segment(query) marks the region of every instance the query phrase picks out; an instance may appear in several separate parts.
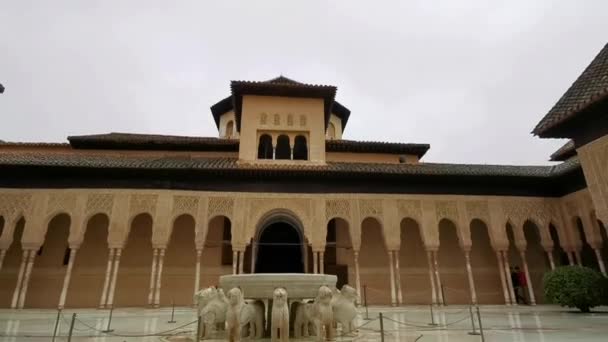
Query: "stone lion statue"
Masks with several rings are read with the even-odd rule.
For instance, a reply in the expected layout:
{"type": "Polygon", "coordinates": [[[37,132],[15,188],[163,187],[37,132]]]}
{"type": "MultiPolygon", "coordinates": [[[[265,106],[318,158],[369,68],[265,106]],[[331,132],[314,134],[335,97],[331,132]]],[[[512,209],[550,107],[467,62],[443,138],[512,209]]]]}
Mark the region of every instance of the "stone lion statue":
{"type": "Polygon", "coordinates": [[[228,302],[222,290],[214,287],[210,287],[199,291],[194,296],[194,301],[197,306],[197,314],[201,319],[200,335],[199,335],[198,339],[205,338],[210,338],[216,330],[223,330],[225,326],[227,307],[228,309],[228,302]]]}
{"type": "Polygon", "coordinates": [[[355,303],[358,299],[358,295],[355,289],[348,285],[344,285],[341,290],[336,293],[331,300],[331,304],[334,316],[334,320],[342,325],[342,334],[347,335],[351,335],[355,333],[354,328],[354,321],[357,315],[357,312],[355,303]]]}
{"type": "Polygon", "coordinates": [[[296,302],[291,306],[295,306],[295,309],[291,312],[295,312],[294,327],[294,338],[308,337],[316,335],[314,325],[314,319],[313,314],[314,304],[312,303],[296,302]]]}
{"type": "Polygon", "coordinates": [[[229,304],[227,310],[226,317],[227,335],[228,341],[232,342],[236,342],[240,341],[241,335],[241,310],[244,308],[245,304],[242,291],[238,287],[229,290],[227,298],[229,304]]]}
{"type": "Polygon", "coordinates": [[[332,306],[331,304],[333,296],[333,292],[328,286],[321,286],[319,289],[313,305],[313,314],[318,341],[333,341],[335,337],[334,320],[334,316],[332,306]]]}
{"type": "Polygon", "coordinates": [[[273,301],[271,321],[271,342],[280,341],[284,342],[289,341],[289,312],[287,292],[284,288],[278,288],[273,291],[273,301]]]}
{"type": "Polygon", "coordinates": [[[265,307],[263,301],[257,300],[245,304],[241,312],[241,325],[244,332],[248,330],[248,339],[262,339],[264,332],[264,317],[265,307]]]}

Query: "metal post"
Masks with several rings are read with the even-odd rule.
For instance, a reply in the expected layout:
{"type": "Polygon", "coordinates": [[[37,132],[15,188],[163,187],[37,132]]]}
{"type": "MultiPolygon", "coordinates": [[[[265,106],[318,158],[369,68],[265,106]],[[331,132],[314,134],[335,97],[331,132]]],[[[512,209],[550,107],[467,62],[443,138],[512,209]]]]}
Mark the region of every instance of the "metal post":
{"type": "Polygon", "coordinates": [[[437,324],[436,324],[434,319],[433,304],[430,304],[430,311],[431,319],[431,323],[428,324],[431,326],[437,326],[437,324]]]}
{"type": "Polygon", "coordinates": [[[384,330],[383,319],[383,315],[380,311],[379,315],[380,329],[381,338],[381,342],[384,342],[384,330]]]}
{"type": "Polygon", "coordinates": [[[366,290],[367,286],[365,284],[363,287],[364,303],[366,316],[365,314],[365,320],[369,320],[368,308],[367,301],[366,290]]]}
{"type": "Polygon", "coordinates": [[[447,304],[444,290],[444,286],[442,283],[441,288],[441,292],[443,300],[443,305],[447,306],[447,304]]]}
{"type": "Polygon", "coordinates": [[[476,309],[478,320],[479,327],[480,329],[481,341],[484,342],[485,342],[485,337],[483,331],[482,323],[481,319],[479,306],[477,306],[476,309]]]}
{"type": "Polygon", "coordinates": [[[197,316],[197,325],[195,341],[199,341],[200,340],[200,336],[201,320],[201,316],[197,316]]]}
{"type": "Polygon", "coordinates": [[[56,337],[57,332],[59,324],[61,313],[62,310],[58,308],[56,320],[55,324],[54,329],[52,340],[52,342],[54,342],[56,337]]]}
{"type": "Polygon", "coordinates": [[[469,306],[470,318],[471,319],[472,331],[467,334],[471,335],[479,335],[479,334],[476,330],[472,308],[472,306],[469,306]]]}
{"type": "Polygon", "coordinates": [[[172,305],[171,320],[167,322],[170,323],[176,323],[176,321],[174,319],[174,312],[175,306],[173,298],[172,300],[172,305]]]}
{"type": "Polygon", "coordinates": [[[111,307],[110,310],[109,318],[106,330],[101,331],[105,333],[113,332],[115,330],[111,329],[110,328],[112,319],[113,311],[113,307],[111,307]]]}
{"type": "Polygon", "coordinates": [[[68,342],[71,342],[72,338],[72,335],[75,322],[76,317],[76,313],[73,313],[70,325],[68,336],[68,342]]]}

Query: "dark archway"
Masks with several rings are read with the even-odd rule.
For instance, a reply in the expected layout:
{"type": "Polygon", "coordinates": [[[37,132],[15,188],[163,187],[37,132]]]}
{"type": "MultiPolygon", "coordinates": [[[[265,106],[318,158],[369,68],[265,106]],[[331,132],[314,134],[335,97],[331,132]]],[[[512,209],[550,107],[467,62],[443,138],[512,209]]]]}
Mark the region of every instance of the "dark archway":
{"type": "Polygon", "coordinates": [[[302,252],[302,242],[298,229],[286,222],[275,222],[264,227],[261,232],[257,244],[257,254],[255,270],[256,273],[304,273],[304,268],[302,252]]]}
{"type": "Polygon", "coordinates": [[[599,267],[595,252],[592,247],[588,242],[582,221],[579,217],[576,217],[576,225],[579,236],[581,243],[581,253],[580,251],[582,265],[588,267],[592,268],[599,271],[599,267]]]}
{"type": "Polygon", "coordinates": [[[308,160],[308,153],[307,142],[306,137],[302,136],[303,135],[299,135],[295,137],[295,139],[293,153],[293,159],[296,160],[308,160]]]}
{"type": "Polygon", "coordinates": [[[289,137],[286,135],[280,135],[277,140],[276,150],[275,155],[275,159],[280,160],[287,160],[291,159],[291,149],[289,137]]]}
{"type": "Polygon", "coordinates": [[[259,139],[258,152],[258,159],[273,159],[273,154],[272,139],[270,135],[264,134],[262,135],[261,135],[259,139]]]}

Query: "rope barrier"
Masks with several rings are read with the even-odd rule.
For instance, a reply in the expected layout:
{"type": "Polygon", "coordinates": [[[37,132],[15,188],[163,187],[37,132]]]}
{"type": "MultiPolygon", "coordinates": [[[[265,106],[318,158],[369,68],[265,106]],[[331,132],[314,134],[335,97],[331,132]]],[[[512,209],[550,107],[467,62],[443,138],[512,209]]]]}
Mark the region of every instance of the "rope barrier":
{"type": "Polygon", "coordinates": [[[104,335],[107,335],[119,337],[141,337],[164,336],[171,336],[168,333],[176,331],[190,325],[194,324],[198,322],[198,320],[193,321],[177,327],[172,329],[167,330],[149,334],[119,334],[111,332],[105,332],[94,327],[84,322],[77,318],[76,319],[77,322],[89,328],[89,330],[93,330],[104,335]]]}

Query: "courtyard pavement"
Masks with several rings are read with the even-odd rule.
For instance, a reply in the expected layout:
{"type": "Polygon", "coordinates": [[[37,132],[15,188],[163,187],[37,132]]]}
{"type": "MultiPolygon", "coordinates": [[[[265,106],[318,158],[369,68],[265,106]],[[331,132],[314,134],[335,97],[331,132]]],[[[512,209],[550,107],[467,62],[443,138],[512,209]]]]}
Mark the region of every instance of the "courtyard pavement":
{"type": "MultiPolygon", "coordinates": [[[[585,314],[556,306],[519,306],[515,307],[497,306],[481,306],[480,311],[485,340],[489,342],[508,341],[526,342],[531,341],[608,341],[608,307],[596,308],[595,313],[585,314]]],[[[76,313],[72,341],[105,341],[109,342],[136,341],[191,341],[195,328],[195,310],[181,307],[175,310],[175,323],[169,323],[171,316],[171,308],[153,309],[114,309],[110,328],[113,332],[103,333],[108,324],[109,310],[82,309],[78,310],[66,309],[60,313],[56,341],[66,341],[73,313],[76,313]]],[[[360,333],[355,337],[338,336],[338,341],[380,341],[380,326],[379,313],[382,312],[385,341],[425,342],[430,341],[446,342],[451,341],[482,341],[481,336],[468,334],[473,331],[469,306],[449,306],[434,309],[432,321],[429,306],[407,306],[398,308],[384,307],[369,307],[367,320],[365,309],[361,308],[357,323],[360,333]]],[[[56,310],[0,310],[0,342],[11,341],[51,341],[58,314],[56,310]]],[[[475,331],[479,333],[479,326],[474,308],[475,331]]],[[[208,341],[221,341],[220,338],[208,341]]]]}

